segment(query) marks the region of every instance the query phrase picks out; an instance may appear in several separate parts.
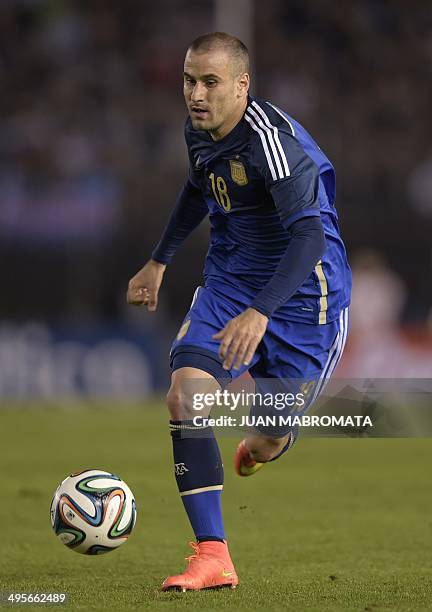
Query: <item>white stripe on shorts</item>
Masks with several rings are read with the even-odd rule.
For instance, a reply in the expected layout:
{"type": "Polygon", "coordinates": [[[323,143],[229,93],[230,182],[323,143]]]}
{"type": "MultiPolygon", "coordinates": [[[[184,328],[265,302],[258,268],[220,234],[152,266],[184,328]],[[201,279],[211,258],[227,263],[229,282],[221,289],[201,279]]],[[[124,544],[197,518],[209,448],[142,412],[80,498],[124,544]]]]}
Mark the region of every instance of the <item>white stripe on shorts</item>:
{"type": "Polygon", "coordinates": [[[199,291],[201,287],[202,286],[198,286],[195,291],[193,295],[192,301],[189,310],[190,310],[194,304],[198,296],[199,291]]]}
{"type": "Polygon", "coordinates": [[[348,329],[348,306],[340,313],[339,326],[339,331],[330,349],[326,363],[321,374],[309,405],[311,405],[322,391],[330,378],[342,355],[346,341],[348,329]]]}

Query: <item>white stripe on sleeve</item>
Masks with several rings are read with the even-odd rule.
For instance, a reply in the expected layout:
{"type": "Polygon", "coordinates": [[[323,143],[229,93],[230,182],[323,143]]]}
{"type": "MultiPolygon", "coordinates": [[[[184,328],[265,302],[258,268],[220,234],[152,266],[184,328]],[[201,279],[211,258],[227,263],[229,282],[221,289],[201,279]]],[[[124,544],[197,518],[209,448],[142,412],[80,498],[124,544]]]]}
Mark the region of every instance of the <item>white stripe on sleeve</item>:
{"type": "Polygon", "coordinates": [[[249,106],[247,110],[250,116],[254,118],[256,123],[266,135],[270,144],[271,149],[275,160],[278,172],[279,178],[284,178],[284,175],[281,163],[280,157],[277,150],[272,129],[265,125],[261,117],[249,106]]]}
{"type": "Polygon", "coordinates": [[[264,151],[271,174],[273,180],[277,180],[277,175],[273,163],[270,152],[268,148],[265,136],[262,130],[257,126],[252,118],[246,113],[244,116],[254,130],[259,134],[263,147],[264,151]]]}
{"type": "Polygon", "coordinates": [[[254,100],[252,104],[258,113],[262,118],[267,127],[273,131],[274,139],[283,165],[284,171],[284,176],[290,176],[290,172],[286,155],[279,138],[278,128],[272,125],[268,117],[263,108],[258,105],[254,100]]]}

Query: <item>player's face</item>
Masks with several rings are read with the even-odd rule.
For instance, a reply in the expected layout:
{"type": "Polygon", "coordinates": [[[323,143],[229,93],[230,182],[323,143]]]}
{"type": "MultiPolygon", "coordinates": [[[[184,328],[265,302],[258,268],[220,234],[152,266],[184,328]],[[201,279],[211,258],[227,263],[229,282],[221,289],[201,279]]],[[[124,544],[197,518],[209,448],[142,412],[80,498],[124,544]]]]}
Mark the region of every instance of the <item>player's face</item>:
{"type": "Polygon", "coordinates": [[[233,69],[233,65],[227,53],[222,50],[214,50],[205,53],[187,52],[184,65],[184,95],[194,129],[210,131],[209,132],[216,141],[226,135],[237,123],[243,115],[247,102],[247,95],[249,84],[249,75],[246,73],[238,75],[233,69]]]}

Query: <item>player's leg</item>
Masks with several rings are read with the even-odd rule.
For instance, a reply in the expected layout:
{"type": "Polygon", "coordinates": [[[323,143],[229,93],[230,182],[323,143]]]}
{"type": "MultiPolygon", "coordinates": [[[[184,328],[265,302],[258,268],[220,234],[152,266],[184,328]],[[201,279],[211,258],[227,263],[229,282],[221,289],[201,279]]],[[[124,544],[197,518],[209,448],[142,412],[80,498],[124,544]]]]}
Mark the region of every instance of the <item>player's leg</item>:
{"type": "MultiPolygon", "coordinates": [[[[167,403],[170,414],[170,424],[173,447],[176,480],[182,500],[197,541],[193,546],[195,554],[188,558],[190,564],[184,573],[168,577],[163,584],[163,589],[197,590],[217,586],[229,586],[234,587],[239,583],[226,543],[222,516],[221,497],[223,486],[223,467],[219,449],[212,428],[195,424],[197,412],[194,408],[194,397],[197,393],[201,396],[207,393],[213,394],[221,385],[209,372],[190,366],[184,366],[173,370],[171,386],[167,396],[167,403]]],[[[181,356],[178,365],[199,360],[199,354],[188,353],[189,357],[181,356]]],[[[200,411],[199,416],[204,418],[208,415],[208,411],[200,411]]],[[[209,370],[215,368],[217,364],[210,364],[209,370]]],[[[177,367],[175,358],[172,367],[177,367]]],[[[203,367],[208,363],[205,357],[203,367]]]]}
{"type": "Polygon", "coordinates": [[[194,417],[204,417],[208,414],[203,410],[194,410],[194,402],[198,393],[201,398],[207,393],[213,394],[231,375],[223,369],[218,353],[218,343],[213,340],[213,335],[222,329],[230,318],[239,314],[232,305],[207,288],[200,288],[196,293],[191,308],[182,325],[171,351],[172,384],[167,396],[175,467],[175,474],[180,494],[198,543],[194,544],[195,554],[190,557],[188,569],[183,574],[168,577],[162,588],[200,589],[215,586],[234,586],[239,582],[229,554],[224,531],[221,506],[221,496],[223,485],[223,467],[217,443],[212,428],[203,426],[194,417]]]}
{"type": "Polygon", "coordinates": [[[191,367],[181,367],[173,372],[170,390],[167,395],[167,404],[170,414],[170,426],[173,448],[175,476],[180,494],[197,541],[211,540],[223,542],[225,538],[221,508],[221,494],[223,487],[223,470],[222,461],[217,443],[211,427],[204,427],[196,423],[196,417],[204,418],[208,416],[208,411],[194,411],[194,394],[214,393],[220,386],[214,377],[206,371],[191,367]]]}
{"type": "Polygon", "coordinates": [[[297,428],[293,429],[286,434],[280,437],[268,436],[262,434],[246,436],[240,443],[237,448],[234,459],[234,464],[236,472],[241,476],[250,476],[260,469],[268,462],[276,460],[291,448],[297,438],[297,428]]]}
{"type": "MultiPolygon", "coordinates": [[[[309,391],[304,397],[304,407],[296,412],[297,416],[304,414],[310,407],[324,388],[326,383],[333,373],[341,357],[346,341],[348,329],[348,309],[345,309],[337,320],[327,324],[314,326],[296,323],[277,323],[269,326],[271,333],[263,339],[266,345],[263,350],[264,356],[251,370],[253,377],[260,380],[260,393],[267,391],[275,395],[277,391],[291,392],[295,397],[301,386],[309,391]]],[[[239,444],[234,460],[236,472],[242,476],[252,475],[266,463],[277,459],[291,448],[298,436],[298,427],[276,428],[263,426],[256,428],[260,431],[247,437],[239,444]]],[[[271,410],[272,414],[281,417],[286,415],[289,410],[279,411],[271,410]]],[[[264,414],[261,409],[257,411],[253,408],[250,412],[256,416],[264,414]]]]}

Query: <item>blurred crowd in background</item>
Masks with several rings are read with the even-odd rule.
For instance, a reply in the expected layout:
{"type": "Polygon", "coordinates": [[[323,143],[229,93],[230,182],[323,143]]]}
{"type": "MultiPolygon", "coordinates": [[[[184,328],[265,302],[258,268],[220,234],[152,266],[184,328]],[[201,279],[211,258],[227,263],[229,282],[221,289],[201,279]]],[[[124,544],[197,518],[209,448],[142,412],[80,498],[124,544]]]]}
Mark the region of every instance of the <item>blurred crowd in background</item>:
{"type": "MultiPolygon", "coordinates": [[[[213,29],[214,0],[42,0],[1,0],[0,9],[0,240],[2,299],[0,303],[0,320],[64,322],[125,321],[138,316],[138,325],[153,326],[142,312],[138,315],[124,303],[127,281],[150,256],[188,170],[182,129],[186,115],[182,93],[182,63],[186,47],[197,36],[213,29]]],[[[255,0],[253,93],[282,107],[307,127],[334,163],[338,179],[337,207],[354,274],[369,278],[368,293],[359,294],[357,303],[367,308],[373,293],[388,298],[389,318],[397,325],[421,326],[423,332],[432,325],[431,301],[432,171],[432,5],[426,0],[352,0],[343,4],[328,0],[255,0]],[[383,283],[383,273],[395,282],[383,283]],[[393,300],[390,283],[397,293],[393,300]]],[[[194,288],[199,282],[209,234],[205,223],[184,246],[167,274],[156,323],[172,332],[186,311],[194,288]]]]}

